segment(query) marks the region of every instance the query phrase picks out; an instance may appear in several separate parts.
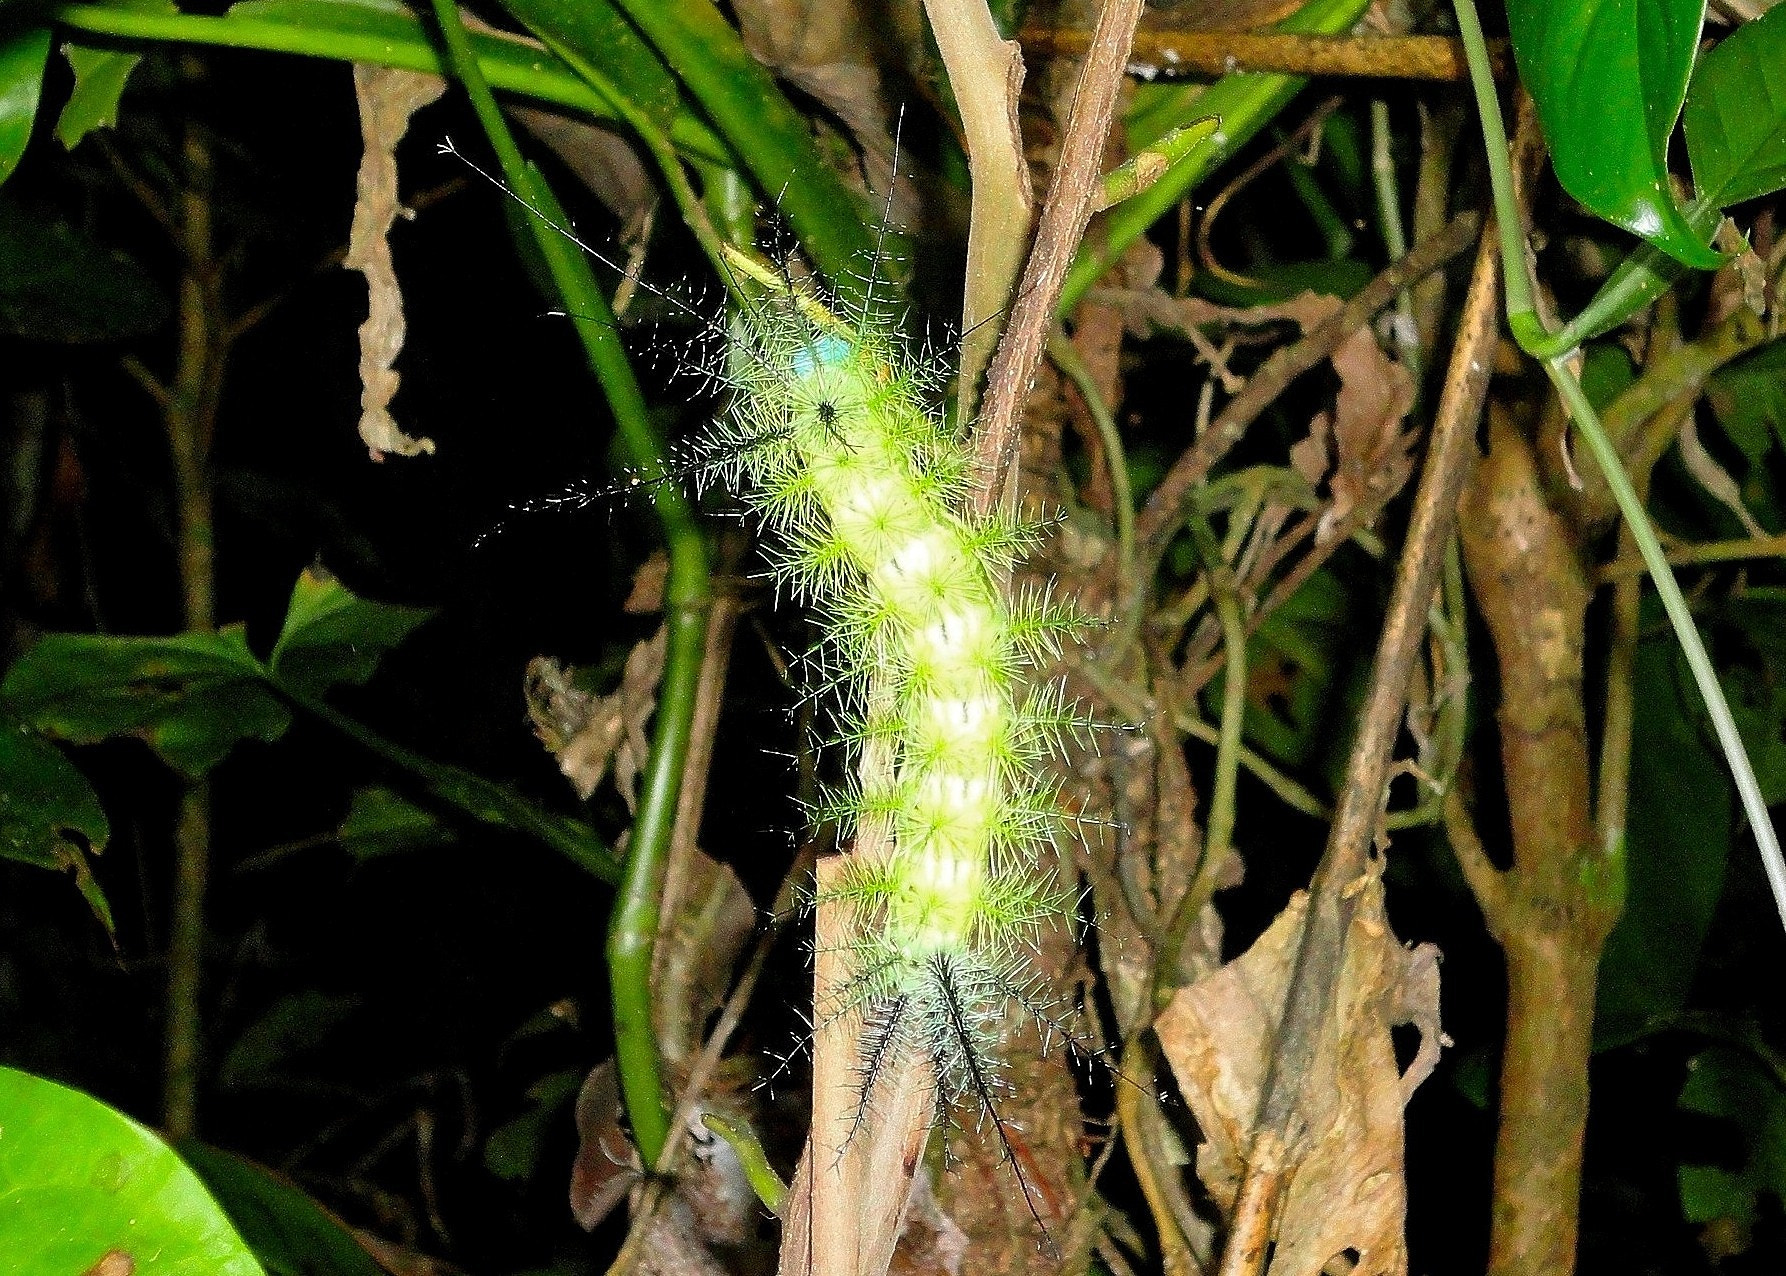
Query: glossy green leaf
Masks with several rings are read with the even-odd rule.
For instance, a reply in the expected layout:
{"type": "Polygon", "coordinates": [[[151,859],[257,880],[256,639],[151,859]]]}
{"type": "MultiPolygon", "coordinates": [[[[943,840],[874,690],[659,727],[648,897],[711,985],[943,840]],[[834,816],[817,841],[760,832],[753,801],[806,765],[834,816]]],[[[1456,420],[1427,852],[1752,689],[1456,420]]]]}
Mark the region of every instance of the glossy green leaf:
{"type": "MultiPolygon", "coordinates": [[[[55,10],[58,22],[78,32],[131,40],[178,41],[227,47],[259,49],[399,68],[441,74],[440,59],[419,19],[396,0],[243,0],[222,17],[146,10],[128,0],[105,3],[62,5],[55,10]]],[[[605,119],[616,118],[607,101],[552,56],[528,42],[500,34],[477,33],[470,36],[477,57],[493,87],[605,119]]],[[[671,132],[674,143],[687,154],[720,163],[732,163],[728,149],[705,123],[686,111],[678,114],[671,132]]]]}
{"type": "Polygon", "coordinates": [[[0,27],[0,182],[4,181],[18,164],[29,142],[41,96],[42,81],[51,42],[51,32],[45,28],[26,28],[7,31],[0,27]]]}
{"type": "Polygon", "coordinates": [[[65,148],[71,149],[96,129],[115,127],[121,98],[130,76],[142,59],[142,53],[96,48],[70,43],[63,50],[75,79],[74,87],[58,118],[55,132],[65,148]]]}
{"type": "Polygon", "coordinates": [[[623,93],[661,129],[668,131],[682,105],[676,82],[634,25],[607,0],[505,0],[505,7],[533,33],[554,46],[573,51],[597,66],[615,88],[623,93]]]}
{"type": "Polygon", "coordinates": [[[1666,161],[1669,140],[1684,100],[1704,12],[1704,0],[1508,0],[1509,27],[1520,76],[1535,101],[1558,179],[1566,191],[1596,215],[1637,235],[1689,266],[1715,269],[1723,259],[1696,235],[1671,191],[1666,161]]]}
{"type": "MultiPolygon", "coordinates": [[[[760,191],[775,196],[780,210],[814,263],[836,287],[847,290],[873,249],[870,212],[820,155],[807,119],[789,102],[769,71],[748,52],[741,37],[711,0],[617,0],[621,8],[654,47],[677,78],[700,103],[741,160],[748,165],[760,191]]],[[[602,49],[577,49],[599,65],[606,60],[602,49]]]]}
{"type": "Polygon", "coordinates": [[[355,790],[347,813],[336,832],[336,840],[348,853],[361,862],[388,855],[450,844],[460,840],[457,830],[430,812],[387,788],[374,786],[355,790]]]}
{"type": "Polygon", "coordinates": [[[112,1263],[135,1276],[261,1276],[263,1271],[204,1185],[167,1145],[151,1131],[83,1093],[12,1069],[0,1069],[0,1271],[9,1276],[82,1276],[114,1253],[129,1261],[112,1263]]]}
{"type": "Polygon", "coordinates": [[[1681,1110],[1717,1119],[1731,1128],[1743,1152],[1736,1166],[1684,1164],[1677,1170],[1682,1211],[1686,1221],[1703,1224],[1726,1218],[1746,1226],[1756,1221],[1758,1199],[1765,1194],[1786,1202],[1786,1090],[1782,1090],[1782,1079],[1751,1055],[1726,1046],[1717,1046],[1694,1057],[1678,1103],[1681,1110]]]}
{"type": "Polygon", "coordinates": [[[0,334],[40,341],[75,344],[113,341],[153,331],[166,321],[171,307],[154,279],[134,261],[60,219],[45,216],[0,195],[0,334]]]}
{"type": "Polygon", "coordinates": [[[281,630],[267,665],[279,683],[301,697],[315,697],[335,684],[364,684],[375,671],[379,660],[433,614],[428,610],[360,599],[321,567],[311,567],[298,577],[281,630]]]}
{"type": "Polygon", "coordinates": [[[214,633],[156,637],[55,634],[45,636],[11,667],[0,687],[0,697],[9,711],[47,734],[76,743],[88,743],[131,734],[147,741],[170,765],[193,777],[210,770],[242,739],[276,740],[290,723],[289,710],[267,685],[239,627],[214,633]]]}
{"type": "Polygon", "coordinates": [[[0,715],[0,856],[42,868],[72,871],[78,889],[109,934],[115,929],[109,904],[93,876],[87,855],[102,851],[110,838],[109,822],[96,794],[82,773],[65,758],[60,750],[28,727],[0,715]]]}
{"type": "Polygon", "coordinates": [[[1687,146],[1699,197],[1720,208],[1786,188],[1786,8],[1775,8],[1738,28],[1707,55],[1693,77],[1684,116],[1687,146]]]}
{"type": "Polygon", "coordinates": [[[270,1276],[384,1276],[383,1270],[362,1249],[346,1226],[309,1195],[279,1175],[245,1159],[189,1139],[179,1144],[179,1153],[210,1190],[270,1276]]]}

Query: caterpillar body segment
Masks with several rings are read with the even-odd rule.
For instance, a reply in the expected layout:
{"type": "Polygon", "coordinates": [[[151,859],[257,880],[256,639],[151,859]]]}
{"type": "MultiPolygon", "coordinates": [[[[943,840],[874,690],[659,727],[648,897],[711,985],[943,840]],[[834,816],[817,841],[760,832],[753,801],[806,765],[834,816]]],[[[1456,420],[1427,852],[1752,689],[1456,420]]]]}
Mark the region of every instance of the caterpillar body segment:
{"type": "Polygon", "coordinates": [[[1043,591],[1011,593],[1007,572],[1040,540],[1041,528],[1007,518],[970,514],[968,452],[932,404],[940,381],[933,367],[913,360],[885,320],[869,313],[845,323],[790,284],[736,315],[731,326],[732,409],[700,450],[771,534],[770,564],[777,583],[814,608],[825,634],[812,661],[842,692],[840,737],[883,760],[873,779],[832,790],[816,812],[845,836],[873,827],[885,852],[854,857],[827,895],[851,909],[850,980],[820,1017],[851,1011],[861,1014],[858,1121],[872,1108],[875,1079],[895,1054],[914,1049],[930,1060],[943,1104],[966,1104],[994,1123],[1003,1074],[995,1047],[1002,1018],[1013,1003],[1034,1014],[1042,1002],[1026,958],[1034,936],[1071,903],[1039,866],[1062,822],[1041,765],[1081,723],[1057,686],[1030,687],[1026,672],[1057,653],[1062,636],[1081,624],[1075,612],[1043,591]]]}

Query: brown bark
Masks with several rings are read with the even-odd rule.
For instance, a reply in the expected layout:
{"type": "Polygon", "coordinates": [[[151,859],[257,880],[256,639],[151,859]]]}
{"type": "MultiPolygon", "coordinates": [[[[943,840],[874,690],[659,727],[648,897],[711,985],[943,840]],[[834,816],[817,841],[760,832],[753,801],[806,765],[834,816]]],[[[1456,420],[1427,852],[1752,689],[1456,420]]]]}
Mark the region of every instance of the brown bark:
{"type": "Polygon", "coordinates": [[[1591,594],[1568,520],[1548,504],[1531,445],[1502,415],[1491,416],[1490,447],[1466,492],[1459,519],[1471,587],[1494,639],[1500,671],[1499,725],[1512,837],[1512,866],[1504,872],[1491,868],[1466,830],[1455,839],[1491,931],[1504,948],[1509,981],[1507,1037],[1503,1058],[1489,1271],[1492,1276],[1566,1276],[1573,1271],[1597,965],[1606,936],[1617,916],[1617,863],[1603,856],[1595,838],[1583,687],[1586,613],[1591,594]]]}

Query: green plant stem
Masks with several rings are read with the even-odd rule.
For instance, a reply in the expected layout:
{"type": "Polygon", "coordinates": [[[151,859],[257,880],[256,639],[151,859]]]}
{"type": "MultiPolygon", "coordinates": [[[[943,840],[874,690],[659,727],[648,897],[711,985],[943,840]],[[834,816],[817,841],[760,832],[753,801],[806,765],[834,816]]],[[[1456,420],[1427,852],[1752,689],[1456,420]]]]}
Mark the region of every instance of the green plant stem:
{"type": "MultiPolygon", "coordinates": [[[[216,17],[101,4],[73,4],[52,9],[50,16],[61,26],[95,36],[138,41],[174,42],[287,53],[347,62],[358,62],[443,75],[442,61],[417,22],[410,38],[407,18],[394,18],[392,31],[331,30],[260,18],[229,16],[216,17]]],[[[492,56],[493,52],[511,47],[533,50],[503,37],[474,34],[471,38],[487,81],[492,87],[604,119],[617,118],[608,100],[572,73],[539,54],[525,61],[492,56]]],[[[737,163],[729,148],[704,123],[681,111],[670,128],[671,139],[685,154],[728,166],[737,163]]]]}
{"type": "Polygon", "coordinates": [[[1050,356],[1078,390],[1097,427],[1110,479],[1121,576],[1124,585],[1133,580],[1135,545],[1135,510],[1131,477],[1120,432],[1098,387],[1072,343],[1057,326],[1049,344],[1050,356]]]}
{"type": "MultiPolygon", "coordinates": [[[[1708,713],[1753,832],[1782,923],[1786,927],[1786,863],[1756,777],[1713,666],[1644,508],[1618,453],[1576,377],[1566,352],[1537,356],[1597,462],[1648,569],[1708,713]]],[[[1509,325],[1518,343],[1529,353],[1550,349],[1552,336],[1535,309],[1508,162],[1508,148],[1474,0],[1454,0],[1482,122],[1501,240],[1509,325]]]]}
{"type": "MultiPolygon", "coordinates": [[[[1393,261],[1405,256],[1408,249],[1407,238],[1401,206],[1401,192],[1391,145],[1393,138],[1387,102],[1380,97],[1371,101],[1371,170],[1381,232],[1388,258],[1393,261]]],[[[1424,380],[1419,334],[1415,320],[1412,290],[1405,288],[1398,294],[1393,339],[1397,355],[1409,373],[1418,394],[1424,380]]]]}
{"type": "MultiPolygon", "coordinates": [[[[617,1065],[636,1144],[645,1164],[655,1165],[668,1135],[668,1109],[650,1011],[651,977],[663,882],[696,703],[711,593],[706,544],[682,489],[671,480],[648,483],[670,555],[664,614],[668,631],[666,663],[650,754],[623,877],[609,927],[607,950],[613,1005],[617,1065]]],[[[453,69],[463,84],[509,184],[536,214],[528,223],[611,407],[621,436],[643,479],[664,480],[664,449],[618,337],[611,310],[580,250],[548,222],[566,223],[545,179],[523,158],[484,79],[453,0],[434,0],[434,9],[453,69]]]]}

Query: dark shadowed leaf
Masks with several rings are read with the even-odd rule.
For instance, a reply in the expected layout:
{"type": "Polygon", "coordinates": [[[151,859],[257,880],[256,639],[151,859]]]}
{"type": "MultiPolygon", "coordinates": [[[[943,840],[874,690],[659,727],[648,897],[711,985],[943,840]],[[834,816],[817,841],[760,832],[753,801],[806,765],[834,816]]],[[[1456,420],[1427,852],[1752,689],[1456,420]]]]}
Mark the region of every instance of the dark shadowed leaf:
{"type": "Polygon", "coordinates": [[[387,788],[375,786],[355,790],[347,813],[337,831],[336,840],[355,860],[365,861],[387,855],[454,843],[459,839],[457,831],[432,813],[387,788]]]}
{"type": "Polygon", "coordinates": [[[279,999],[238,1037],[218,1069],[218,1085],[227,1090],[257,1087],[278,1087],[291,1081],[282,1069],[289,1057],[312,1048],[360,1005],[356,998],[331,996],[311,988],[279,999]]]}
{"type": "Polygon", "coordinates": [[[1756,1219],[1758,1199],[1765,1194],[1786,1202],[1786,1091],[1782,1091],[1782,1078],[1751,1055],[1727,1046],[1717,1046],[1694,1057],[1689,1064],[1689,1076],[1679,1098],[1680,1109],[1716,1119],[1734,1129],[1740,1141],[1741,1160],[1733,1165],[1681,1164],[1678,1175],[1682,1214],[1691,1223],[1731,1220],[1746,1230],[1756,1219]]]}
{"type": "Polygon", "coordinates": [[[1719,208],[1764,195],[1786,186],[1786,8],[1776,8],[1738,29],[1708,54],[1694,75],[1684,117],[1687,146],[1699,197],[1719,208]]]}
{"type": "Polygon", "coordinates": [[[268,663],[277,681],[301,697],[316,697],[335,684],[362,684],[373,674],[381,657],[433,614],[429,610],[375,602],[359,598],[323,569],[312,566],[300,576],[292,594],[283,626],[268,663]]]}
{"type": "Polygon", "coordinates": [[[51,32],[45,28],[7,29],[0,26],[0,182],[4,181],[18,164],[30,139],[41,95],[42,80],[51,42],[51,32]]]}
{"type": "Polygon", "coordinates": [[[8,670],[0,694],[7,709],[44,733],[74,743],[91,743],[125,734],[143,738],[173,767],[195,777],[211,769],[242,739],[276,740],[290,723],[289,710],[268,687],[239,627],[214,633],[158,637],[55,634],[45,636],[8,670]]]}
{"type": "Polygon", "coordinates": [[[1703,16],[1705,0],[1509,0],[1508,23],[1521,78],[1535,100],[1559,181],[1565,190],[1595,214],[1647,240],[1690,267],[1715,268],[1722,260],[1689,226],[1670,189],[1666,159],[1668,143],[1685,96],[1703,16]]]}
{"type": "Polygon", "coordinates": [[[82,894],[109,934],[114,929],[110,906],[92,874],[86,855],[103,851],[110,835],[109,823],[98,798],[84,776],[54,746],[27,727],[0,716],[0,856],[52,870],[70,869],[82,894]]]}
{"type": "Polygon", "coordinates": [[[23,1276],[82,1276],[116,1253],[111,1266],[138,1276],[261,1276],[264,1272],[202,1183],[156,1134],[83,1093],[10,1069],[0,1069],[0,1260],[5,1271],[23,1276]]]}
{"type": "Polygon", "coordinates": [[[34,212],[9,199],[0,198],[0,334],[58,343],[109,342],[155,330],[168,318],[169,305],[155,282],[134,260],[110,249],[63,221],[34,212]]]}
{"type": "Polygon", "coordinates": [[[382,1270],[361,1248],[344,1225],[306,1193],[275,1173],[244,1159],[189,1139],[178,1146],[181,1154],[216,1198],[270,1276],[382,1276],[382,1270]]]}
{"type": "Polygon", "coordinates": [[[142,59],[142,53],[96,48],[71,43],[65,46],[64,53],[75,79],[74,86],[57,122],[56,135],[65,147],[71,149],[95,129],[115,127],[121,97],[131,74],[142,59]]]}

